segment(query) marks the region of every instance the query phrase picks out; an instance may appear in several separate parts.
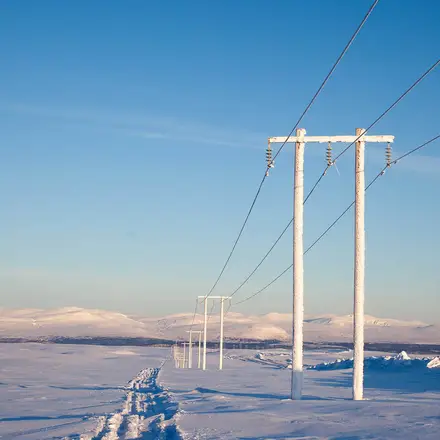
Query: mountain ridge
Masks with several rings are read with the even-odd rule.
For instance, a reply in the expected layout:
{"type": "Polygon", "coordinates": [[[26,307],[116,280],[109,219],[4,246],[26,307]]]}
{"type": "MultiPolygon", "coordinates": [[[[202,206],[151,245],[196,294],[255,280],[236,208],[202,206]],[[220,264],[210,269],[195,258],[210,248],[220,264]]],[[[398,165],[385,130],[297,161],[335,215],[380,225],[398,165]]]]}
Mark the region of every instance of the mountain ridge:
{"type": "MultiPolygon", "coordinates": [[[[193,313],[180,313],[157,317],[127,314],[99,309],[89,309],[77,307],[62,307],[54,309],[12,309],[0,308],[0,337],[41,337],[50,336],[71,337],[100,336],[162,338],[174,339],[183,337],[193,323],[193,313]]],[[[291,314],[274,312],[257,315],[246,315],[235,312],[225,316],[225,338],[289,341],[291,332],[291,314]]],[[[436,343],[440,342],[440,326],[421,322],[378,318],[366,314],[365,319],[365,340],[372,342],[393,342],[436,343]]],[[[305,341],[313,342],[335,342],[350,341],[352,337],[352,315],[328,315],[306,316],[304,322],[305,341]]],[[[207,334],[209,340],[217,340],[219,333],[219,315],[211,315],[207,334]]],[[[194,323],[194,328],[200,328],[203,317],[197,314],[194,323]]]]}

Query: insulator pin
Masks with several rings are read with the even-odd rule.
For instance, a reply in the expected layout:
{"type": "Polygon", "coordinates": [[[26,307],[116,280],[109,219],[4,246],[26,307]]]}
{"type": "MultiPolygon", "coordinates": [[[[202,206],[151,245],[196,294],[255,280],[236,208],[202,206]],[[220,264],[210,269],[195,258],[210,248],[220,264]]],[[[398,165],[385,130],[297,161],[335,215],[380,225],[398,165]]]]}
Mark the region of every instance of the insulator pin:
{"type": "Polygon", "coordinates": [[[269,174],[269,170],[270,168],[274,168],[274,162],[272,158],[272,151],[270,143],[269,143],[266,151],[266,155],[267,167],[266,176],[270,175],[269,174]]]}
{"type": "Polygon", "coordinates": [[[331,142],[329,142],[327,147],[326,154],[327,166],[329,167],[333,165],[332,154],[332,149],[331,142]]]}
{"type": "Polygon", "coordinates": [[[388,143],[386,149],[385,154],[386,162],[386,166],[389,167],[391,166],[392,160],[392,148],[390,143],[388,143]]]}

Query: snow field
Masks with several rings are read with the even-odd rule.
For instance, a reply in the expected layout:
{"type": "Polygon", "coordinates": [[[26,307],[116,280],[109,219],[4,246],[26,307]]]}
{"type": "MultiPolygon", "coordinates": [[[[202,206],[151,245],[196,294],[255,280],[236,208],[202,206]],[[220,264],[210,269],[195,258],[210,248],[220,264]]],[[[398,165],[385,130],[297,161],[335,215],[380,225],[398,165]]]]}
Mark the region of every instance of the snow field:
{"type": "Polygon", "coordinates": [[[365,376],[365,402],[352,402],[352,369],[315,368],[320,365],[336,365],[338,357],[351,357],[351,351],[305,351],[305,373],[304,400],[294,402],[289,399],[291,369],[287,369],[292,355],[286,350],[253,351],[249,350],[226,351],[223,371],[218,371],[218,352],[208,353],[208,370],[176,369],[173,362],[163,362],[171,354],[169,349],[107,347],[40,344],[0,344],[0,438],[37,440],[53,438],[69,440],[85,440],[154,439],[165,440],[288,439],[292,438],[325,439],[440,439],[440,368],[432,368],[439,360],[414,359],[403,353],[397,356],[367,355],[367,359],[378,359],[391,365],[403,364],[402,368],[367,368],[365,376]]]}
{"type": "MultiPolygon", "coordinates": [[[[367,371],[365,377],[365,401],[357,402],[352,401],[352,372],[347,370],[335,370],[321,371],[309,368],[305,373],[304,398],[301,402],[289,400],[291,370],[286,367],[286,361],[291,355],[287,352],[255,352],[249,351],[228,351],[222,372],[217,371],[218,353],[211,353],[208,357],[208,371],[176,369],[168,363],[161,374],[161,382],[177,400],[180,409],[179,426],[188,439],[252,439],[256,440],[305,438],[313,439],[440,439],[440,369],[380,370],[367,371]]],[[[335,353],[323,353],[305,352],[305,363],[311,366],[335,360],[335,353]]]]}
{"type": "Polygon", "coordinates": [[[168,349],[140,348],[131,348],[129,353],[114,347],[58,345],[46,344],[0,344],[0,438],[39,439],[54,438],[90,440],[143,439],[179,439],[180,435],[173,419],[177,409],[167,392],[156,382],[164,360],[169,353],[168,349]]]}

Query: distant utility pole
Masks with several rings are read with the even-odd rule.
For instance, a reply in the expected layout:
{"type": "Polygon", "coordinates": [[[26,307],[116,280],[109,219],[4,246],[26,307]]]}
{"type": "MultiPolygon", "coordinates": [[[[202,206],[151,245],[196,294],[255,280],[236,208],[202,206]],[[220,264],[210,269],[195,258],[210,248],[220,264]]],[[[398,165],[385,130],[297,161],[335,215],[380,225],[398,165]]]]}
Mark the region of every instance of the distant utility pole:
{"type": "Polygon", "coordinates": [[[186,363],[187,359],[186,354],[186,349],[187,343],[185,342],[183,342],[183,368],[185,368],[186,363]]]}
{"type": "Polygon", "coordinates": [[[202,300],[204,303],[204,320],[203,343],[203,370],[206,370],[206,359],[207,337],[208,312],[208,300],[210,299],[214,301],[216,300],[220,300],[220,350],[219,369],[223,369],[223,347],[224,325],[224,301],[232,298],[228,296],[199,296],[197,300],[202,300]]]}
{"type": "Polygon", "coordinates": [[[173,347],[173,355],[175,363],[175,367],[177,368],[181,368],[182,366],[183,355],[181,354],[177,340],[173,347]]]}
{"type": "Polygon", "coordinates": [[[220,305],[221,303],[220,310],[220,336],[219,357],[219,370],[223,370],[223,354],[224,334],[224,303],[225,299],[230,299],[230,297],[220,297],[220,305]]]}
{"type": "MultiPolygon", "coordinates": [[[[293,232],[293,317],[291,398],[297,400],[301,399],[303,384],[303,342],[304,302],[303,237],[304,174],[304,152],[306,143],[327,143],[327,163],[328,167],[334,164],[331,155],[331,143],[353,143],[366,130],[356,129],[356,136],[305,136],[306,132],[304,129],[297,129],[296,136],[284,137],[273,137],[268,139],[269,164],[271,157],[271,143],[295,143],[294,176],[294,209],[293,232]]],[[[364,213],[365,208],[364,149],[366,142],[392,143],[395,136],[371,136],[363,135],[356,143],[356,152],[355,175],[356,182],[355,195],[355,248],[354,291],[354,353],[353,400],[362,400],[363,396],[364,328],[364,290],[365,268],[365,246],[364,213]]]]}
{"type": "Polygon", "coordinates": [[[176,368],[184,368],[185,364],[184,366],[185,360],[183,355],[179,350],[179,346],[176,344],[174,347],[173,353],[174,357],[175,365],[176,368]]]}
{"type": "Polygon", "coordinates": [[[200,368],[201,364],[201,336],[203,332],[200,330],[188,330],[187,333],[189,333],[189,347],[188,364],[188,368],[192,368],[192,339],[192,334],[199,334],[198,343],[198,368],[200,368]]]}
{"type": "Polygon", "coordinates": [[[185,362],[184,358],[182,354],[180,354],[178,359],[179,361],[179,362],[180,367],[178,368],[184,368],[185,364],[185,362]]]}
{"type": "Polygon", "coordinates": [[[191,330],[186,332],[190,333],[189,334],[188,351],[189,349],[188,356],[188,368],[192,368],[192,332],[191,330]]]}
{"type": "Polygon", "coordinates": [[[172,354],[175,365],[175,368],[178,368],[178,364],[177,357],[178,355],[177,350],[177,346],[174,344],[172,347],[172,354]]]}

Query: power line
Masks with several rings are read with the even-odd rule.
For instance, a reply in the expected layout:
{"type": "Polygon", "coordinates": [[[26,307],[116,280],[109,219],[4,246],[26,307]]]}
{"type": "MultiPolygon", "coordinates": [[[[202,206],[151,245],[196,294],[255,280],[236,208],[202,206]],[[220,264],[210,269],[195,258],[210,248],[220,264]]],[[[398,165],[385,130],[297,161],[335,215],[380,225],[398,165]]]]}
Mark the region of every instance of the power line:
{"type": "Polygon", "coordinates": [[[285,274],[288,271],[293,267],[293,264],[292,264],[287,268],[269,283],[261,289],[250,296],[240,301],[233,304],[231,305],[234,306],[243,303],[251,299],[261,293],[269,287],[285,274]]]}
{"type": "MultiPolygon", "coordinates": [[[[375,177],[367,186],[365,189],[366,192],[372,185],[374,185],[379,178],[385,174],[385,171],[393,165],[397,164],[399,161],[407,157],[416,152],[440,138],[440,134],[429,140],[392,161],[390,165],[386,165],[375,177]]],[[[354,204],[354,200],[321,235],[308,247],[304,253],[305,255],[322,240],[327,233],[344,217],[354,204]]],[[[233,306],[238,305],[248,301],[261,293],[268,288],[273,284],[293,267],[293,263],[284,270],[275,278],[261,289],[249,296],[240,301],[237,302],[231,305],[233,306]]]]}
{"type": "Polygon", "coordinates": [[[360,31],[376,6],[379,0],[375,0],[354,33],[334,64],[315,94],[298,120],[295,125],[292,129],[287,137],[286,141],[282,144],[273,158],[272,163],[280,153],[286,144],[288,139],[293,133],[302,121],[308,111],[311,107],[318,96],[321,92],[333,73],[340,62],[350,47],[360,31]]]}
{"type": "MultiPolygon", "coordinates": [[[[309,103],[308,104],[298,120],[290,132],[288,138],[292,135],[302,121],[305,116],[310,109],[339,64],[346,53],[352,44],[379,1],[380,0],[375,0],[352,36],[321,84],[309,103]]],[[[220,280],[233,254],[240,239],[255,205],[267,176],[267,172],[286,144],[287,139],[278,150],[271,161],[267,166],[264,174],[247,214],[232,248],[216,280],[207,295],[210,296],[220,280]]]]}
{"type": "Polygon", "coordinates": [[[306,202],[316,189],[319,184],[327,172],[330,167],[335,164],[338,159],[343,155],[364,135],[372,128],[387,114],[408,94],[430,73],[440,64],[440,59],[439,59],[415,81],[412,85],[391,104],[369,127],[350,144],[333,160],[331,164],[326,167],[323,172],[315,183],[305,199],[306,202]]]}
{"type": "MultiPolygon", "coordinates": [[[[401,160],[406,157],[423,148],[438,139],[440,135],[437,135],[426,142],[415,148],[409,151],[403,155],[392,161],[390,165],[386,165],[375,177],[367,186],[364,191],[366,191],[382,176],[384,175],[385,171],[393,165],[397,164],[401,160]]],[[[353,201],[341,214],[313,243],[308,247],[304,253],[304,255],[308,253],[331,229],[335,226],[350,209],[354,205],[355,201],[353,201]]]]}
{"type": "Polygon", "coordinates": [[[192,322],[190,328],[191,331],[194,325],[195,319],[197,313],[198,307],[199,302],[197,298],[196,301],[196,303],[194,313],[192,318],[192,322]]]}
{"type": "Polygon", "coordinates": [[[392,164],[396,164],[401,160],[406,157],[423,148],[427,145],[436,140],[439,138],[440,138],[440,134],[435,137],[431,139],[423,144],[413,149],[399,157],[392,162],[392,164]]]}
{"type": "MultiPolygon", "coordinates": [[[[339,158],[348,151],[350,147],[356,143],[365,133],[373,127],[390,111],[433,70],[440,64],[440,59],[435,63],[420,77],[396,100],[360,135],[341,152],[324,170],[307,195],[304,200],[304,205],[305,205],[319,184],[326,174],[329,168],[336,163],[339,158]]],[[[260,261],[253,271],[250,274],[230,296],[234,296],[249,280],[255,273],[267,258],[284,235],[293,222],[293,218],[292,218],[269,250],[260,261]]],[[[292,133],[291,132],[282,146],[283,147],[292,133]]],[[[347,208],[350,209],[352,205],[347,208]]]]}
{"type": "Polygon", "coordinates": [[[293,222],[293,219],[290,221],[282,232],[274,243],[269,250],[254,269],[242,283],[235,289],[233,293],[231,293],[230,297],[233,297],[248,281],[255,273],[263,263],[287,231],[293,222]]]}

